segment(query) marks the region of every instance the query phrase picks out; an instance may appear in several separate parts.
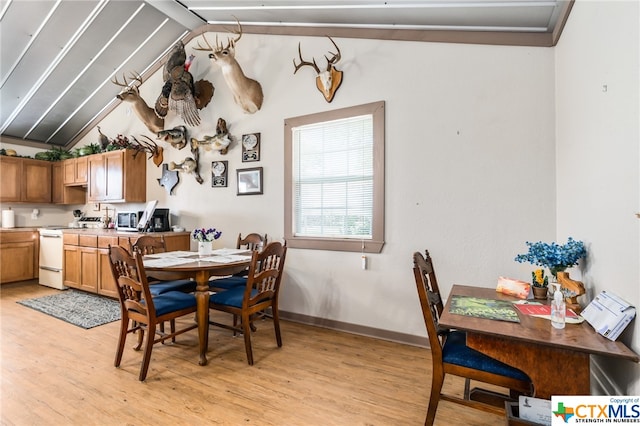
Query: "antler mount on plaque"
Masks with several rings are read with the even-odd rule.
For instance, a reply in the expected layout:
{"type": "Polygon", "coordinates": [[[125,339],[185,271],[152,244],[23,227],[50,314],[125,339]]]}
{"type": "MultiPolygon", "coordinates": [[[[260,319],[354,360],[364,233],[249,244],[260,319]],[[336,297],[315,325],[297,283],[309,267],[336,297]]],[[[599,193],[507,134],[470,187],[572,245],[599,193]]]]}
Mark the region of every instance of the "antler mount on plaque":
{"type": "Polygon", "coordinates": [[[343,72],[336,69],[335,66],[341,58],[341,52],[337,45],[331,37],[327,36],[336,48],[337,53],[328,52],[333,56],[329,59],[325,54],[325,58],[327,61],[327,69],[321,72],[314,58],[312,58],[312,62],[306,61],[302,58],[300,42],[298,49],[300,61],[300,64],[296,64],[296,60],[294,58],[293,63],[295,68],[294,75],[301,68],[304,66],[311,66],[316,72],[316,86],[323,95],[326,101],[330,103],[333,99],[342,82],[343,72]]]}

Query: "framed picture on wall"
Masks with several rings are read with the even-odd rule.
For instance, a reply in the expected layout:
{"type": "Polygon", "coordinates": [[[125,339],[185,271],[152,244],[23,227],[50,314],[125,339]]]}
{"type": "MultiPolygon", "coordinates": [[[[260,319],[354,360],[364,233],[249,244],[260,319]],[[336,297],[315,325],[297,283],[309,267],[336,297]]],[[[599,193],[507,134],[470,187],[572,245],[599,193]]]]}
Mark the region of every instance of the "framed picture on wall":
{"type": "Polygon", "coordinates": [[[263,180],[262,175],[263,167],[256,167],[258,168],[237,169],[237,195],[246,195],[263,194],[263,180]]]}
{"type": "Polygon", "coordinates": [[[242,162],[251,162],[260,160],[260,133],[242,134],[242,162]]]}
{"type": "Polygon", "coordinates": [[[211,169],[212,171],[212,187],[227,187],[228,183],[228,161],[213,161],[211,169]]]}

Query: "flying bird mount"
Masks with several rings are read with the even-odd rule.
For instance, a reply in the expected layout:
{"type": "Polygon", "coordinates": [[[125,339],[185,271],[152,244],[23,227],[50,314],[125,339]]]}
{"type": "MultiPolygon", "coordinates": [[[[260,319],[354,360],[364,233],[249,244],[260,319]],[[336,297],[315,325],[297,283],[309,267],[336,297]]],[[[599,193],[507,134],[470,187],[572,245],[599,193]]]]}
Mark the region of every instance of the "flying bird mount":
{"type": "Polygon", "coordinates": [[[179,115],[186,124],[194,127],[200,125],[200,118],[198,110],[207,106],[213,96],[214,90],[213,84],[206,80],[198,80],[195,84],[192,74],[188,71],[194,56],[192,55],[187,59],[183,41],[178,41],[171,50],[169,57],[163,68],[163,76],[164,84],[161,93],[155,102],[155,111],[158,117],[165,118],[169,110],[179,115]]]}

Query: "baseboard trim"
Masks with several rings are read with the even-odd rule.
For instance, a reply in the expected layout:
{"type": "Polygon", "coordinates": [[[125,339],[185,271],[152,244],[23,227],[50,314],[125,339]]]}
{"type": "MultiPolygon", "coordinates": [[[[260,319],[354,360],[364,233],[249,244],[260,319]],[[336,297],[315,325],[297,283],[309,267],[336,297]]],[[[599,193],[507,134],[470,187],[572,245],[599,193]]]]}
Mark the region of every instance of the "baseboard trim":
{"type": "Polygon", "coordinates": [[[375,338],[388,341],[415,346],[429,348],[428,338],[401,333],[365,326],[338,321],[285,311],[280,311],[279,315],[281,319],[304,324],[321,327],[338,331],[375,338]]]}

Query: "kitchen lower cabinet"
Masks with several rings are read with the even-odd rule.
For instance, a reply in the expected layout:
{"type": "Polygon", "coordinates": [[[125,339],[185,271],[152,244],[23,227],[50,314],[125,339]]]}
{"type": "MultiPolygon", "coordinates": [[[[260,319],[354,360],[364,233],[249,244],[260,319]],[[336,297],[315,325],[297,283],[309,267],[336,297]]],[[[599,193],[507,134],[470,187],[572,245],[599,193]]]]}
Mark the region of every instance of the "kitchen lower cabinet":
{"type": "MultiPolygon", "coordinates": [[[[130,244],[134,243],[141,234],[125,234],[107,230],[96,230],[68,231],[64,230],[63,234],[64,254],[64,282],[66,286],[110,297],[117,298],[118,296],[116,283],[112,275],[109,256],[109,246],[121,245],[129,250],[130,244]]],[[[154,237],[164,239],[167,250],[183,250],[188,251],[190,247],[190,233],[186,232],[174,233],[155,233],[154,237]]]]}
{"type": "Polygon", "coordinates": [[[0,284],[33,279],[38,277],[38,265],[39,235],[37,231],[0,231],[0,284]],[[22,261],[15,261],[18,259],[22,261]]]}
{"type": "Polygon", "coordinates": [[[79,247],[80,273],[80,279],[78,288],[90,292],[96,293],[98,288],[98,280],[99,278],[98,273],[99,269],[98,264],[98,252],[97,248],[85,247],[79,247]]]}

